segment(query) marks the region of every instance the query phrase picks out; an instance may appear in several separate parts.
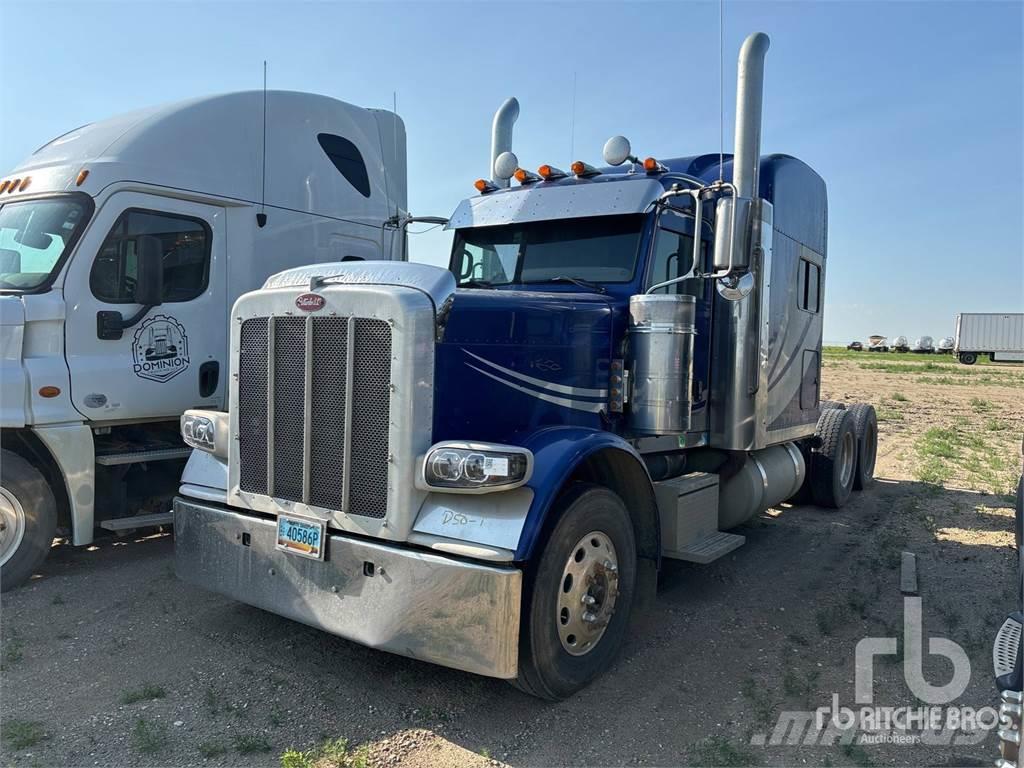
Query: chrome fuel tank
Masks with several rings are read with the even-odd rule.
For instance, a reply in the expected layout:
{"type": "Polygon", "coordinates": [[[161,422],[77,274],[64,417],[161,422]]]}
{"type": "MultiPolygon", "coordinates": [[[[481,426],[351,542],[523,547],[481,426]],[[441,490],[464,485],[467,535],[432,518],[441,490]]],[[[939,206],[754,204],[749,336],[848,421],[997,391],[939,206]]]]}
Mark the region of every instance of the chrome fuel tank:
{"type": "Polygon", "coordinates": [[[690,424],[690,389],[695,331],[695,297],[686,295],[663,295],[646,294],[632,296],[630,300],[629,352],[632,391],[630,396],[629,421],[631,432],[652,435],[668,435],[686,432],[690,424]]]}

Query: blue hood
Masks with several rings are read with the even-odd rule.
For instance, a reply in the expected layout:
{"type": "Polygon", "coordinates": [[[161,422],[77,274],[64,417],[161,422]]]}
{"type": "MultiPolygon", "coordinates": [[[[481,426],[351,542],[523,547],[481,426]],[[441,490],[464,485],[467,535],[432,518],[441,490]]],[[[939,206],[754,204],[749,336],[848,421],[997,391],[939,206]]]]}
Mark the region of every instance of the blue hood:
{"type": "Polygon", "coordinates": [[[572,425],[599,428],[606,424],[608,373],[613,347],[613,299],[604,295],[579,293],[460,289],[456,294],[442,342],[436,348],[434,423],[434,440],[472,440],[513,443],[518,435],[531,433],[542,427],[572,425]]]}

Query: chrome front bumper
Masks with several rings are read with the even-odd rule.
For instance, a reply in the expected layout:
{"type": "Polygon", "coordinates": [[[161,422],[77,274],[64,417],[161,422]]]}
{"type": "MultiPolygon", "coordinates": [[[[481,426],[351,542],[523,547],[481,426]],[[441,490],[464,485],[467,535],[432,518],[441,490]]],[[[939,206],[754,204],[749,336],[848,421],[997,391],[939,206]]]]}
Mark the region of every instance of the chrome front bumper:
{"type": "Polygon", "coordinates": [[[506,679],[516,677],[522,578],[520,570],[466,562],[419,551],[330,534],[324,561],[311,560],[275,549],[276,522],[179,497],[174,500],[175,558],[177,576],[182,580],[374,648],[483,675],[506,679]]]}

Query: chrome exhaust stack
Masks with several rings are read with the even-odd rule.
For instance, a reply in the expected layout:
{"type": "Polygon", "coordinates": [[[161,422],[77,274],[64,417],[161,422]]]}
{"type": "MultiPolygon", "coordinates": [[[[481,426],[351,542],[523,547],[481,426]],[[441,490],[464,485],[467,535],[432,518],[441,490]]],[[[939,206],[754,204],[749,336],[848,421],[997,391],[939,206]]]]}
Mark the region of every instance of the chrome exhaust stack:
{"type": "Polygon", "coordinates": [[[757,196],[761,137],[764,75],[764,61],[771,42],[766,34],[758,32],[748,36],[741,47],[738,62],[735,138],[733,165],[733,183],[737,190],[737,195],[742,198],[753,198],[757,196]]]}
{"type": "Polygon", "coordinates": [[[764,62],[770,43],[768,36],[763,33],[754,33],[748,36],[741,47],[738,62],[735,138],[731,195],[718,198],[716,209],[717,228],[713,254],[714,275],[731,277],[745,272],[750,268],[751,232],[751,219],[757,214],[752,210],[759,207],[758,190],[763,98],[764,62]]]}
{"type": "Polygon", "coordinates": [[[512,144],[513,127],[519,116],[520,108],[518,100],[513,96],[504,101],[494,115],[492,126],[490,163],[488,177],[497,187],[508,188],[511,180],[507,177],[501,179],[496,168],[496,161],[503,152],[511,152],[512,144]]]}

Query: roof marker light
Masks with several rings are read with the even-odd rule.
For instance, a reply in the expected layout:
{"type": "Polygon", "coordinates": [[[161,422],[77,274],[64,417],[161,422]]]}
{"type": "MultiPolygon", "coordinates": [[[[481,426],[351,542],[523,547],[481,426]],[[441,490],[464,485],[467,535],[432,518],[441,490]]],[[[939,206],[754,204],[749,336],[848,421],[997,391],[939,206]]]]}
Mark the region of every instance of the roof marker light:
{"type": "Polygon", "coordinates": [[[648,157],[644,159],[643,164],[644,170],[648,173],[662,173],[667,171],[668,169],[663,165],[654,157],[648,157]]]}
{"type": "Polygon", "coordinates": [[[548,164],[543,164],[538,169],[538,173],[545,181],[549,180],[553,180],[566,177],[567,175],[564,171],[548,164]]]}
{"type": "Polygon", "coordinates": [[[89,174],[90,173],[88,169],[82,169],[79,173],[76,179],[76,186],[81,186],[86,180],[89,174]]]}
{"type": "Polygon", "coordinates": [[[4,193],[7,189],[10,183],[10,181],[8,180],[4,180],[0,185],[0,194],[4,193]]]}
{"type": "Polygon", "coordinates": [[[579,177],[586,178],[593,176],[600,175],[601,171],[594,167],[582,161],[574,161],[571,166],[571,170],[573,174],[579,177]]]}
{"type": "Polygon", "coordinates": [[[496,190],[499,188],[492,182],[482,178],[474,181],[474,186],[480,194],[485,194],[496,190]]]}
{"type": "Polygon", "coordinates": [[[28,187],[31,181],[31,177],[25,177],[20,184],[19,191],[25,191],[28,187]]]}
{"type": "Polygon", "coordinates": [[[514,174],[515,179],[522,185],[531,184],[542,180],[542,177],[519,167],[514,174]]]}
{"type": "Polygon", "coordinates": [[[21,182],[21,178],[17,178],[12,181],[7,191],[9,195],[13,193],[18,190],[17,189],[21,182]]]}

